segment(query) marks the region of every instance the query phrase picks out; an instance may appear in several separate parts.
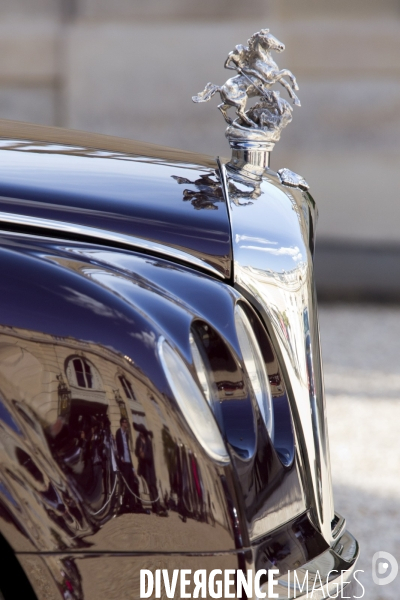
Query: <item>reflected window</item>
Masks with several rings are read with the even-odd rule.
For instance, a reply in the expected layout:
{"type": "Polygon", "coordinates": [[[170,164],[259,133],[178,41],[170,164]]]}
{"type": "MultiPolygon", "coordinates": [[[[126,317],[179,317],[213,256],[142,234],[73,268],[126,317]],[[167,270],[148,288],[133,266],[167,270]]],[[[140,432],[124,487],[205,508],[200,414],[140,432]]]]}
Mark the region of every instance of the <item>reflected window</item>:
{"type": "Polygon", "coordinates": [[[84,357],[75,355],[70,357],[67,359],[66,372],[68,382],[71,388],[78,388],[82,390],[87,390],[87,393],[91,393],[97,391],[103,391],[103,384],[99,373],[95,366],[84,357]]]}
{"type": "Polygon", "coordinates": [[[131,400],[135,400],[136,399],[130,382],[124,377],[120,375],[119,380],[123,388],[125,394],[127,398],[131,400]]]}
{"type": "Polygon", "coordinates": [[[93,389],[93,377],[91,368],[88,362],[81,358],[76,358],[72,361],[74,369],[77,383],[77,384],[80,387],[93,389]]]}

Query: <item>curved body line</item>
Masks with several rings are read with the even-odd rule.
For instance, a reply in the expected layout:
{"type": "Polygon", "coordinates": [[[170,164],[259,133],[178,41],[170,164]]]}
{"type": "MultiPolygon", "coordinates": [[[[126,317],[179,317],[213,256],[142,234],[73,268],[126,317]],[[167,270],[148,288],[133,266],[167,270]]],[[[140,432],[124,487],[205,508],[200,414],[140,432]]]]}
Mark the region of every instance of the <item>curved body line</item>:
{"type": "Polygon", "coordinates": [[[204,270],[221,279],[225,278],[220,272],[209,264],[190,254],[176,248],[134,236],[127,235],[120,233],[115,233],[101,229],[71,223],[16,214],[4,212],[0,212],[0,224],[5,223],[30,227],[37,229],[43,229],[76,235],[83,237],[88,237],[124,245],[133,249],[137,249],[167,257],[172,260],[177,260],[204,270]]]}

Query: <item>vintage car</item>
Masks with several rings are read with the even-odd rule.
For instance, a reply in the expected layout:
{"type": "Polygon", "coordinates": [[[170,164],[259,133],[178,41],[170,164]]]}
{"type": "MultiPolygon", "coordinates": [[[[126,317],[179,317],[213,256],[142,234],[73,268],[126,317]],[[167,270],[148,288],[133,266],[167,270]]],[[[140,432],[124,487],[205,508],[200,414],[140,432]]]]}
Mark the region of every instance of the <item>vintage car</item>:
{"type": "MultiPolygon", "coordinates": [[[[242,132],[251,127],[243,119],[239,116],[228,128],[233,153],[230,161],[106,136],[4,121],[0,122],[0,253],[1,275],[0,346],[0,526],[2,553],[0,588],[6,600],[18,598],[93,600],[139,598],[140,569],[266,571],[259,584],[266,594],[269,569],[280,570],[275,592],[279,598],[304,597],[319,575],[325,587],[324,598],[335,590],[351,590],[359,546],[333,505],[313,269],[316,208],[305,181],[287,169],[276,172],[267,166],[274,140],[244,139],[242,132]],[[292,575],[294,571],[310,576],[302,590],[292,575]]],[[[264,98],[271,118],[282,119],[287,108],[276,92],[264,98]]],[[[272,128],[259,117],[259,136],[272,128]]],[[[242,114],[256,122],[255,111],[242,114]]]]}

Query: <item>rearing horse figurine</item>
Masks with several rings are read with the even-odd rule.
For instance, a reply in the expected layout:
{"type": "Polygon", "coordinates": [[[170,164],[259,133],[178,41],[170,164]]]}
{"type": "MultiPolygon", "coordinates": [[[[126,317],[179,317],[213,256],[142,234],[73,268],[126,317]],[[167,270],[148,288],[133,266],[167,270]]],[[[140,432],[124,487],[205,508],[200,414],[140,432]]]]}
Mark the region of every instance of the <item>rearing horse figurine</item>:
{"type": "Polygon", "coordinates": [[[248,97],[261,96],[265,94],[264,85],[267,89],[278,82],[287,90],[295,105],[300,106],[300,101],[294,90],[299,90],[296,79],[291,71],[287,69],[280,70],[271,55],[271,51],[283,52],[285,45],[269,33],[269,29],[264,29],[254,34],[248,41],[248,47],[239,45],[229,54],[224,66],[228,69],[237,70],[239,74],[231,78],[221,87],[208,82],[204,90],[192,98],[194,102],[208,102],[215,93],[219,92],[223,102],[218,107],[228,124],[234,123],[226,111],[231,107],[235,107],[237,116],[250,127],[255,127],[256,125],[245,112],[248,97]],[[288,77],[291,83],[283,78],[288,77]]]}

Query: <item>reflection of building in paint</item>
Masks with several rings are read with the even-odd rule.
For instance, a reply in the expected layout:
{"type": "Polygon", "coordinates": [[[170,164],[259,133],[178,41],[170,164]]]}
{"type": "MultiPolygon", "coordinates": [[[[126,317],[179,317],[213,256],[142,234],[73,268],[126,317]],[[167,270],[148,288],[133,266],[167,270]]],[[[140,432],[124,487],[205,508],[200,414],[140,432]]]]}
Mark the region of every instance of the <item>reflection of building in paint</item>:
{"type": "MultiPolygon", "coordinates": [[[[151,382],[130,358],[104,346],[67,337],[62,337],[21,329],[1,326],[0,331],[0,396],[13,403],[17,410],[25,415],[24,420],[29,421],[46,453],[48,444],[58,466],[54,464],[52,468],[57,470],[61,466],[63,471],[78,484],[85,474],[79,462],[75,462],[75,448],[83,447],[83,460],[86,464],[88,456],[99,473],[101,460],[104,477],[104,458],[96,455],[96,441],[107,417],[111,433],[114,437],[120,425],[121,416],[128,417],[130,427],[132,464],[138,470],[138,459],[134,452],[138,431],[136,427],[143,425],[151,434],[157,490],[161,500],[166,502],[171,496],[170,476],[165,458],[163,432],[168,424],[171,437],[176,447],[189,448],[192,457],[192,471],[196,476],[193,481],[200,481],[195,466],[196,457],[192,450],[193,440],[182,419],[176,418],[176,412],[167,397],[160,394],[151,382]],[[70,448],[63,443],[69,440],[77,445],[70,448]]],[[[203,468],[201,473],[201,486],[209,491],[206,506],[188,513],[188,518],[198,518],[208,512],[209,523],[219,523],[225,527],[227,517],[221,508],[224,504],[220,497],[221,490],[213,469],[203,468]]],[[[140,492],[143,501],[150,500],[150,495],[145,482],[141,477],[140,492]]],[[[96,503],[101,504],[101,494],[96,494],[96,501],[92,500],[95,490],[88,501],[92,511],[97,511],[96,503]]],[[[62,537],[66,532],[62,529],[56,534],[62,537]]],[[[196,493],[198,498],[200,488],[198,483],[196,493]]],[[[116,479],[111,472],[111,483],[116,479]]]]}
{"type": "Polygon", "coordinates": [[[99,345],[70,338],[62,338],[41,333],[5,327],[0,327],[0,386],[5,396],[11,397],[28,404],[38,417],[44,429],[55,423],[59,417],[63,417],[73,428],[84,429],[84,425],[89,426],[90,417],[100,418],[105,415],[110,420],[111,430],[114,435],[119,426],[121,415],[129,418],[130,426],[134,422],[146,425],[146,418],[143,403],[149,406],[147,384],[143,376],[130,359],[99,345]]]}
{"type": "Polygon", "coordinates": [[[79,406],[89,413],[106,412],[114,432],[118,426],[121,415],[121,406],[115,399],[114,392],[119,374],[123,375],[126,368],[132,369],[131,365],[121,356],[101,346],[68,338],[57,338],[50,335],[1,327],[0,332],[0,375],[3,385],[16,386],[12,396],[28,403],[39,417],[44,427],[51,425],[60,416],[71,418],[79,406]]]}
{"type": "Polygon", "coordinates": [[[83,356],[72,356],[66,359],[65,371],[69,383],[70,393],[70,404],[67,416],[70,429],[75,430],[82,429],[90,427],[90,418],[104,419],[108,412],[109,402],[103,387],[101,376],[95,366],[83,356]]]}
{"type": "Polygon", "coordinates": [[[119,376],[118,379],[124,392],[125,397],[128,404],[130,414],[127,414],[128,420],[133,423],[137,425],[144,425],[146,428],[146,416],[142,405],[138,402],[136,398],[130,381],[124,376],[119,376]]]}

